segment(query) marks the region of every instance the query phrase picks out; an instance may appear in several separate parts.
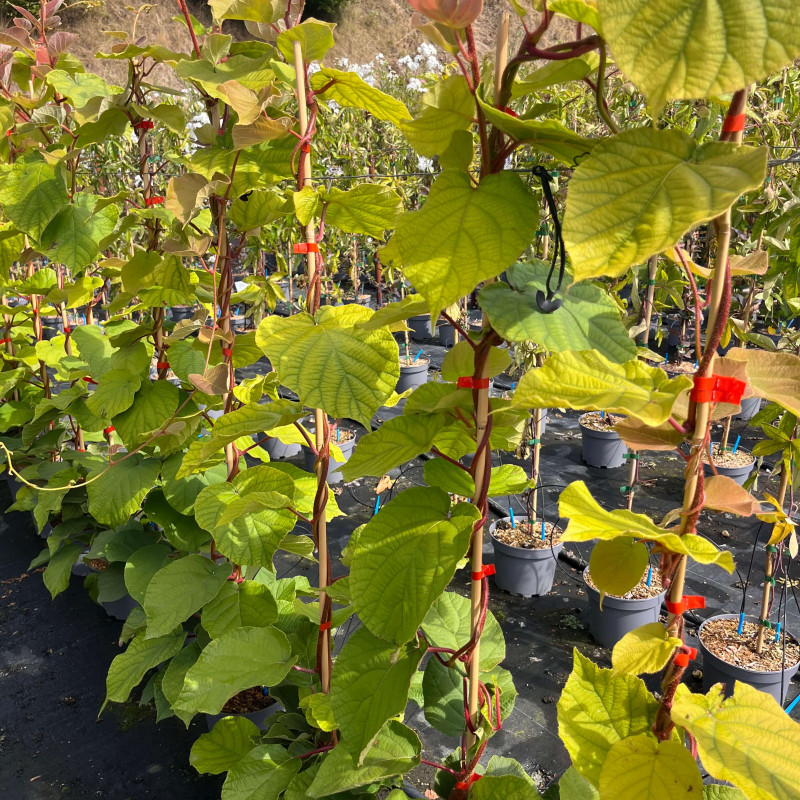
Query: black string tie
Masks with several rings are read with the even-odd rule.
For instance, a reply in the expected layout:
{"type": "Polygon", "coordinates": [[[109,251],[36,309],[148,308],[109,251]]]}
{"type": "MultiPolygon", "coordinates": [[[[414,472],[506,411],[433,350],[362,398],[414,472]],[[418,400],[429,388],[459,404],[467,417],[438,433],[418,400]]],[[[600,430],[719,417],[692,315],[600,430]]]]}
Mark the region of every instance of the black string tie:
{"type": "Polygon", "coordinates": [[[558,215],[558,209],[551,188],[551,177],[548,171],[541,165],[536,165],[532,172],[540,181],[549,212],[552,218],[555,234],[552,261],[546,284],[546,293],[541,290],[537,291],[537,304],[541,312],[547,314],[552,313],[561,307],[563,303],[562,299],[556,298],[556,294],[561,290],[564,279],[566,266],[566,253],[563,240],[561,224],[558,215]],[[555,289],[551,288],[552,281],[555,273],[557,263],[559,263],[558,281],[555,289]]]}

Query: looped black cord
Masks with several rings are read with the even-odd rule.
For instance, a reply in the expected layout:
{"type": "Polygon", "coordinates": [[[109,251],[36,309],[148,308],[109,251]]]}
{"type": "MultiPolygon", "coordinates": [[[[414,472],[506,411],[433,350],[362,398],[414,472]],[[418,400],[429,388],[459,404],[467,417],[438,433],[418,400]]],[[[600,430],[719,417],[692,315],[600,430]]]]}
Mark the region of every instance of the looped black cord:
{"type": "Polygon", "coordinates": [[[563,301],[554,297],[561,289],[564,278],[566,266],[566,251],[564,245],[561,226],[558,215],[558,209],[551,188],[551,177],[548,171],[540,164],[533,167],[532,173],[540,180],[544,197],[551,215],[555,234],[552,261],[546,284],[547,292],[537,291],[537,304],[543,313],[552,313],[562,306],[563,301]],[[557,262],[559,264],[558,283],[554,290],[551,285],[555,273],[557,262]]]}

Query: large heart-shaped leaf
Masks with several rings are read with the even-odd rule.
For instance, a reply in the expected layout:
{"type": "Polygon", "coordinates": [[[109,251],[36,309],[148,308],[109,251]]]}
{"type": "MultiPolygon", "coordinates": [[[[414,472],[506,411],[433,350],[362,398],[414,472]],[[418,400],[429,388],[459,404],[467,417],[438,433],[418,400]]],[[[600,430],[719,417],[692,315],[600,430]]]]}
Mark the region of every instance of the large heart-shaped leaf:
{"type": "Polygon", "coordinates": [[[631,360],[636,354],[636,345],[621,320],[618,306],[602,288],[593,284],[585,283],[572,286],[564,293],[562,306],[550,314],[543,314],[536,300],[538,291],[545,291],[549,266],[539,260],[528,264],[517,264],[507,270],[510,286],[502,282],[494,282],[484,287],[480,293],[479,302],[488,315],[495,330],[508,340],[516,342],[533,341],[554,352],[596,349],[611,361],[622,362],[631,360]]]}
{"type": "Polygon", "coordinates": [[[344,107],[363,109],[379,119],[398,125],[407,120],[411,120],[411,116],[403,103],[368,84],[356,72],[346,72],[331,68],[322,68],[311,77],[310,83],[313,90],[319,93],[322,98],[334,100],[344,107]]]}
{"type": "Polygon", "coordinates": [[[696,99],[722,95],[741,89],[791,63],[800,53],[800,42],[797,36],[796,4],[791,0],[672,0],[669,4],[648,0],[599,0],[598,5],[604,36],[618,65],[643,91],[657,114],[669,99],[696,99]]]}
{"type": "Polygon", "coordinates": [[[292,499],[294,487],[291,477],[280,470],[267,466],[258,466],[239,473],[232,482],[211,485],[202,490],[195,503],[195,515],[199,525],[213,534],[218,551],[236,563],[272,568],[272,558],[284,537],[294,526],[297,518],[285,507],[287,499],[292,499]],[[249,493],[255,493],[257,497],[248,499],[249,493]]]}
{"type": "Polygon", "coordinates": [[[337,307],[323,306],[315,317],[305,313],[286,318],[272,316],[262,320],[255,340],[271,361],[285,386],[296,392],[305,405],[322,409],[335,418],[352,418],[369,428],[372,415],[391,395],[399,377],[399,349],[392,335],[385,329],[368,331],[361,325],[372,317],[374,312],[364,307],[353,304],[337,307]]]}
{"type": "Polygon", "coordinates": [[[398,648],[374,636],[365,628],[360,628],[348,639],[337,658],[331,681],[331,704],[334,716],[338,723],[346,749],[352,754],[357,765],[362,764],[372,741],[387,721],[403,711],[406,705],[412,678],[425,652],[425,647],[408,645],[398,648]]]}
{"type": "Polygon", "coordinates": [[[630,675],[615,676],[611,670],[599,668],[575,648],[573,669],[558,703],[559,735],[567,749],[577,770],[595,786],[599,783],[602,768],[610,750],[619,741],[650,731],[658,706],[657,701],[647,690],[642,680],[630,675]]]}
{"type": "Polygon", "coordinates": [[[214,598],[228,579],[231,569],[229,564],[216,565],[213,561],[201,555],[191,554],[161,568],[154,574],[147,587],[144,599],[144,609],[148,620],[146,634],[147,639],[164,635],[183,622],[214,598]]]}
{"type": "Polygon", "coordinates": [[[534,198],[517,175],[507,172],[488,176],[474,189],[467,174],[456,170],[447,170],[437,178],[423,207],[399,217],[396,233],[386,250],[404,266],[405,274],[428,303],[432,317],[467,294],[480,282],[498,275],[518,258],[532,240],[538,219],[538,212],[534,198]]]}
{"type": "Polygon", "coordinates": [[[397,775],[404,774],[419,764],[421,747],[417,734],[397,720],[390,720],[380,731],[359,766],[357,759],[348,748],[346,742],[342,742],[326,757],[313,780],[301,794],[293,795],[297,797],[324,798],[346,792],[397,775]]]}
{"type": "Polygon", "coordinates": [[[572,260],[575,281],[601,276],[618,276],[629,268],[674,245],[693,226],[716,217],[732,205],[741,194],[762,184],[766,170],[767,148],[739,147],[731,143],[711,142],[699,145],[692,137],[678,130],[664,130],[649,127],[626,131],[602,141],[580,165],[571,180],[563,231],[564,239],[572,260]]]}
{"type": "Polygon", "coordinates": [[[403,492],[384,507],[361,531],[352,553],[350,583],[352,598],[361,620],[375,635],[399,645],[413,638],[431,606],[453,577],[458,563],[464,556],[468,547],[473,525],[479,516],[475,507],[468,504],[460,504],[451,509],[449,496],[442,490],[430,487],[414,487],[403,492]]]}
{"type": "Polygon", "coordinates": [[[703,786],[702,777],[694,758],[682,743],[670,740],[660,742],[650,733],[643,733],[626,738],[614,744],[609,752],[601,771],[599,785],[601,797],[612,797],[616,800],[640,800],[644,794],[649,800],[692,800],[700,795],[703,786]]]}
{"type": "Polygon", "coordinates": [[[691,386],[691,380],[683,375],[670,380],[662,369],[649,366],[638,360],[630,361],[620,364],[613,363],[594,350],[576,352],[560,352],[550,357],[542,367],[527,372],[520,381],[512,401],[515,408],[545,408],[554,407],[605,411],[630,415],[649,425],[656,426],[668,420],[677,396],[691,386]]]}
{"type": "Polygon", "coordinates": [[[258,686],[272,686],[283,680],[295,661],[289,641],[284,633],[273,627],[245,627],[234,629],[206,645],[195,664],[187,671],[183,688],[175,704],[178,709],[199,713],[218,714],[229,699],[241,691],[258,686]]]}
{"type": "Polygon", "coordinates": [[[565,541],[589,541],[593,539],[611,540],[621,536],[656,542],[658,547],[670,552],[689,556],[701,563],[715,563],[730,573],[735,569],[731,552],[720,550],[708,540],[696,534],[681,535],[656,525],[645,515],[623,509],[605,510],[594,499],[583,481],[578,481],[570,484],[562,493],[559,499],[559,515],[570,520],[563,537],[565,541]]]}
{"type": "Polygon", "coordinates": [[[724,699],[721,685],[714,686],[707,695],[693,694],[684,686],[678,686],[672,711],[672,720],[687,731],[695,738],[703,765],[713,777],[733,783],[742,789],[750,800],[783,800],[796,794],[800,779],[800,727],[770,695],[737,681],[732,698],[724,699]]]}

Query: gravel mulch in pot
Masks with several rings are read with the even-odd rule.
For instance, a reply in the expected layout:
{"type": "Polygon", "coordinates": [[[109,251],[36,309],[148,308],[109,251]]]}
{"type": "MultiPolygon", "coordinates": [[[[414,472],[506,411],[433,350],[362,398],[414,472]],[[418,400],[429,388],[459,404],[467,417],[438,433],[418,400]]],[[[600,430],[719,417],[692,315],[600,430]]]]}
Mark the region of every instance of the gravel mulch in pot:
{"type": "Polygon", "coordinates": [[[531,523],[526,520],[521,522],[516,522],[516,527],[512,527],[510,521],[504,520],[497,524],[493,535],[497,539],[507,545],[524,549],[548,549],[559,544],[562,530],[551,523],[545,521],[545,539],[541,539],[541,521],[537,521],[532,528],[531,523]]]}
{"type": "MultiPolygon", "coordinates": [[[[748,452],[740,450],[735,453],[730,450],[719,451],[720,445],[716,443],[712,445],[712,455],[714,463],[717,467],[732,468],[746,467],[755,461],[754,457],[748,452]]],[[[708,454],[704,449],[703,458],[703,462],[708,465],[708,454]]]]}
{"type": "Polygon", "coordinates": [[[584,427],[599,431],[611,431],[615,425],[623,421],[626,417],[607,413],[602,417],[599,411],[583,414],[579,419],[579,423],[584,427]]]}
{"type": "Polygon", "coordinates": [[[408,367],[416,365],[425,364],[429,364],[431,360],[427,357],[421,355],[417,360],[413,357],[408,356],[400,358],[400,367],[408,367]]]}
{"type": "MultiPolygon", "coordinates": [[[[623,596],[606,593],[606,596],[622,599],[636,600],[653,598],[661,594],[663,589],[658,571],[654,569],[651,580],[650,586],[647,585],[647,570],[643,575],[639,583],[623,596]]],[[[587,584],[592,588],[599,592],[600,591],[591,579],[590,572],[587,570],[584,576],[587,584]]]]}
{"type": "MultiPolygon", "coordinates": [[[[778,671],[784,668],[783,633],[780,642],[774,642],[774,632],[765,630],[763,651],[760,655],[755,651],[759,625],[751,622],[744,622],[742,635],[738,634],[738,618],[712,620],[703,626],[701,637],[704,645],[711,653],[727,663],[742,668],[758,671],[778,671]]],[[[786,641],[785,658],[785,668],[794,667],[800,660],[800,647],[795,639],[790,638],[786,641]]]]}

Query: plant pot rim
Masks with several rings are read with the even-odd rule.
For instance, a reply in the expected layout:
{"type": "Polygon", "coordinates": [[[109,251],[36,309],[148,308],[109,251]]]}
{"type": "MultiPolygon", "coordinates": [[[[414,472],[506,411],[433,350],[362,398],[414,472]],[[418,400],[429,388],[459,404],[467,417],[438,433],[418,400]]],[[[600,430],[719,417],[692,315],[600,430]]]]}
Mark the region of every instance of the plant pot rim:
{"type": "MultiPolygon", "coordinates": [[[[606,593],[603,599],[603,605],[620,606],[634,606],[639,605],[643,606],[652,605],[656,600],[660,606],[668,590],[664,588],[659,594],[646,598],[624,598],[606,593]]],[[[589,571],[589,564],[584,569],[582,575],[587,592],[600,598],[600,591],[586,581],[586,576],[589,571]]]]}
{"type": "MultiPolygon", "coordinates": [[[[510,521],[511,517],[503,517],[492,522],[489,528],[489,534],[493,547],[500,549],[508,549],[511,553],[520,557],[532,560],[536,560],[540,558],[537,554],[546,554],[546,557],[552,557],[553,553],[560,552],[564,545],[563,541],[549,545],[543,548],[523,548],[508,544],[497,538],[493,533],[498,523],[505,521],[510,521]]],[[[525,515],[514,516],[516,521],[528,521],[529,517],[525,515]]]]}
{"type": "Polygon", "coordinates": [[[606,430],[597,430],[583,424],[579,418],[579,425],[582,435],[587,435],[591,438],[608,439],[621,439],[619,434],[613,427],[606,430]]]}
{"type": "MultiPolygon", "coordinates": [[[[703,630],[708,623],[718,620],[731,619],[739,619],[739,614],[718,614],[710,617],[703,621],[699,627],[697,635],[699,640],[704,658],[709,657],[731,668],[755,675],[776,676],[793,671],[796,672],[800,667],[800,657],[796,663],[791,665],[787,665],[785,669],[773,670],[757,670],[742,666],[730,663],[710,651],[705,645],[702,638],[702,634],[703,630]]],[[[758,624],[759,618],[753,615],[746,615],[744,621],[758,624]]],[[[800,641],[790,633],[782,629],[783,634],[790,637],[795,642],[800,644],[800,641]]]]}

